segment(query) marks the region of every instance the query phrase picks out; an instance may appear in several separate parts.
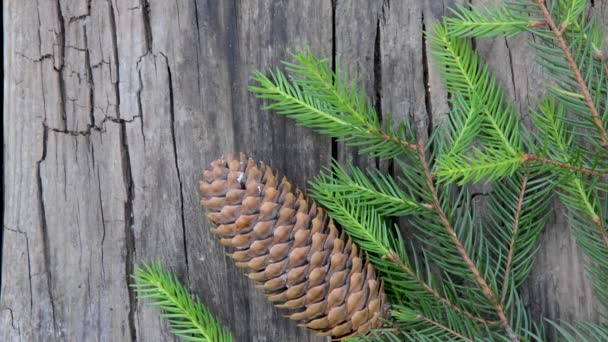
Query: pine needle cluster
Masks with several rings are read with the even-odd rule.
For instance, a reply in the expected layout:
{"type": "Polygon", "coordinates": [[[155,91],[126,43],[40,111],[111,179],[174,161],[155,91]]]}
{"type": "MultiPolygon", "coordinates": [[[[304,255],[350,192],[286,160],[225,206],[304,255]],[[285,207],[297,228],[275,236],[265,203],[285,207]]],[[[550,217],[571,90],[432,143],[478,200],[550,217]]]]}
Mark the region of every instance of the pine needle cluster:
{"type": "Polygon", "coordinates": [[[294,119],[297,123],[358,148],[360,153],[393,161],[401,176],[391,177],[380,171],[366,171],[355,166],[334,164],[311,182],[312,196],[330,211],[331,215],[366,253],[383,278],[392,306],[392,320],[382,329],[358,340],[467,341],[543,341],[549,329],[565,340],[605,340],[608,336],[608,326],[591,322],[550,322],[530,315],[518,291],[532,268],[554,194],[565,204],[572,232],[588,258],[587,270],[596,289],[599,311],[604,312],[608,302],[608,65],[602,49],[605,32],[589,13],[587,0],[516,0],[496,7],[456,7],[452,16],[443,20],[427,33],[436,68],[441,72],[450,96],[450,118],[427,140],[417,137],[407,120],[393,128],[389,119],[380,120],[376,110],[357,80],[340,67],[334,72],[329,60],[315,57],[309,50],[298,54],[282,68],[254,75],[256,83],[249,89],[268,104],[265,108],[294,119]],[[520,112],[473,48],[469,38],[508,37],[525,33],[538,37],[531,42],[538,55],[538,61],[556,81],[531,109],[534,128],[523,128],[520,112]],[[492,192],[484,205],[472,200],[471,187],[480,182],[491,184],[492,192]],[[415,236],[402,237],[396,217],[403,218],[416,230],[415,236]]]}

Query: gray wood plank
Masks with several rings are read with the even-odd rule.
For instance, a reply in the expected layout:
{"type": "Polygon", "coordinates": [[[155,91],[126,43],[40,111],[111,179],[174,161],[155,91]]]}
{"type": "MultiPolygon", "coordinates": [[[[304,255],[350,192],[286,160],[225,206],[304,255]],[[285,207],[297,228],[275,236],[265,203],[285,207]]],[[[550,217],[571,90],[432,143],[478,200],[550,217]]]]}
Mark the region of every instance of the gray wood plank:
{"type": "MultiPolygon", "coordinates": [[[[21,244],[4,241],[2,290],[3,330],[8,332],[8,340],[131,340],[128,319],[128,295],[124,253],[126,249],[124,210],[125,192],[120,158],[119,127],[122,123],[103,118],[96,122],[93,90],[96,79],[93,74],[86,26],[89,22],[89,8],[87,2],[75,2],[42,3],[38,9],[33,2],[5,4],[5,14],[16,26],[9,31],[15,44],[6,50],[12,75],[6,78],[8,100],[5,104],[5,127],[11,151],[6,154],[5,182],[14,188],[5,192],[5,198],[11,205],[5,208],[5,230],[20,234],[21,244]],[[29,290],[29,296],[10,295],[25,288],[29,290]],[[10,329],[5,329],[8,323],[5,311],[10,313],[10,329]]],[[[110,78],[100,77],[96,91],[112,88],[110,78]]]]}
{"type": "MultiPolygon", "coordinates": [[[[335,16],[334,20],[335,48],[334,62],[338,68],[347,70],[350,80],[356,75],[360,84],[365,90],[367,95],[378,108],[379,86],[380,88],[380,42],[379,27],[383,9],[389,4],[383,0],[361,1],[335,1],[335,16]]],[[[347,146],[341,142],[337,142],[334,158],[342,163],[349,162],[362,168],[375,168],[379,165],[377,160],[366,155],[360,155],[356,148],[347,146]]],[[[378,115],[383,115],[379,110],[378,115]]]]}
{"type": "Polygon", "coordinates": [[[2,282],[0,289],[0,338],[9,341],[40,339],[52,336],[54,329],[50,308],[50,301],[48,279],[45,275],[46,265],[44,256],[42,222],[40,212],[40,201],[39,182],[37,162],[43,157],[43,128],[41,123],[44,118],[44,107],[41,100],[42,90],[40,86],[41,72],[40,63],[36,62],[40,55],[38,47],[29,42],[38,41],[38,32],[37,7],[31,2],[16,7],[4,1],[3,6],[3,14],[5,34],[4,45],[4,98],[11,101],[3,101],[3,130],[4,142],[3,194],[5,206],[3,213],[2,282]],[[34,300],[41,305],[33,306],[34,300]],[[12,32],[11,37],[5,32],[12,32]]]}

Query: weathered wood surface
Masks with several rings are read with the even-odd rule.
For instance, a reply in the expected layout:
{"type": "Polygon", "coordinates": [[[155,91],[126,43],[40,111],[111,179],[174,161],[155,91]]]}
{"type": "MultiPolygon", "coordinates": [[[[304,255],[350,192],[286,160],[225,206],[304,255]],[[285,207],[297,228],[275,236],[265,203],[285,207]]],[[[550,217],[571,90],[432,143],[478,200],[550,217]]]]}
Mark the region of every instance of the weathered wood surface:
{"type": "MultiPolygon", "coordinates": [[[[398,1],[269,1],[59,0],[19,1],[4,1],[4,210],[0,304],[0,341],[129,341],[163,341],[173,339],[154,310],[144,306],[127,287],[129,275],[138,261],[159,259],[177,273],[234,332],[238,341],[321,341],[284,318],[267,303],[224,255],[222,247],[214,240],[198,203],[197,181],[202,168],[225,152],[245,150],[279,168],[302,186],[333,157],[372,167],[386,167],[332,142],[281,117],[258,110],[261,103],[246,92],[252,71],[272,66],[307,44],[318,54],[339,59],[357,73],[382,113],[392,112],[394,120],[411,119],[421,134],[428,133],[448,112],[447,98],[431,60],[422,31],[446,13],[451,1],[414,0],[398,1]]],[[[536,267],[525,289],[528,305],[540,317],[597,320],[593,293],[583,273],[581,256],[564,221],[562,206],[555,204],[553,220],[545,232],[536,267]]],[[[478,48],[525,114],[540,94],[546,78],[533,62],[534,57],[523,37],[478,41],[478,48]]],[[[608,22],[608,3],[595,0],[595,8],[608,22]]]]}

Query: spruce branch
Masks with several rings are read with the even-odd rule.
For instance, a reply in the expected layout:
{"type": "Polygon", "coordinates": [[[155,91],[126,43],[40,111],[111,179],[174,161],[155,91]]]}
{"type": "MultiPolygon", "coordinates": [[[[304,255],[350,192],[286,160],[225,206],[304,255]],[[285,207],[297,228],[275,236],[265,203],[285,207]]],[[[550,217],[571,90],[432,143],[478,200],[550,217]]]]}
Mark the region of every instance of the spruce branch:
{"type": "Polygon", "coordinates": [[[227,328],[223,327],[217,318],[203,305],[198,297],[192,298],[185,287],[181,284],[175,275],[165,270],[160,262],[148,264],[144,263],[142,267],[137,267],[132,277],[137,282],[131,285],[135,290],[139,299],[151,299],[148,305],[157,307],[162,311],[161,316],[167,318],[171,327],[171,332],[185,341],[212,342],[232,342],[232,335],[227,328]]]}
{"type": "Polygon", "coordinates": [[[386,256],[386,258],[397,265],[403,271],[410,276],[415,278],[422,287],[429,293],[438,300],[454,311],[459,313],[474,321],[481,323],[490,325],[495,323],[495,322],[484,319],[469,312],[464,310],[453,302],[443,296],[420,277],[417,274],[410,266],[406,265],[396,253],[391,251],[391,253],[386,256]]]}
{"type": "MultiPolygon", "coordinates": [[[[445,19],[448,34],[452,37],[482,37],[509,36],[526,31],[538,36],[544,44],[533,43],[539,53],[540,58],[539,62],[555,77],[561,87],[549,87],[571,110],[586,120],[570,122],[573,127],[598,131],[598,135],[583,133],[584,138],[605,147],[606,117],[606,111],[601,109],[605,104],[602,94],[606,91],[606,78],[608,74],[608,66],[604,61],[602,49],[604,32],[600,30],[598,21],[593,19],[587,20],[584,10],[588,4],[587,0],[554,1],[550,9],[545,4],[541,9],[537,0],[533,2],[518,0],[487,7],[458,7],[454,18],[445,19]],[[548,12],[552,17],[552,23],[545,19],[548,12]],[[565,54],[562,46],[569,48],[569,53],[565,54]],[[589,90],[586,95],[581,89],[589,90]],[[531,25],[523,25],[527,20],[531,25]],[[594,97],[596,101],[588,101],[594,97]]],[[[605,153],[606,148],[601,148],[605,153]]]]}
{"type": "Polygon", "coordinates": [[[494,150],[511,157],[516,156],[521,148],[520,127],[519,115],[511,104],[506,104],[504,92],[490,73],[488,67],[480,62],[478,56],[473,50],[470,43],[466,40],[449,36],[445,23],[437,23],[430,35],[431,51],[444,78],[447,90],[479,110],[483,115],[483,121],[478,132],[469,131],[469,134],[476,134],[476,138],[480,140],[486,148],[494,150]]]}
{"type": "Polygon", "coordinates": [[[535,17],[529,14],[516,14],[518,11],[515,4],[506,3],[492,6],[482,5],[478,7],[474,7],[468,8],[464,6],[460,5],[450,9],[454,17],[445,17],[445,22],[450,36],[455,37],[497,37],[495,36],[508,37],[513,36],[529,30],[528,29],[548,24],[545,20],[539,16],[535,17]]]}
{"type": "Polygon", "coordinates": [[[608,170],[605,171],[601,170],[597,170],[589,168],[583,166],[579,166],[568,163],[558,161],[548,158],[532,154],[533,153],[524,153],[522,156],[522,161],[525,163],[538,163],[552,166],[568,170],[574,172],[592,176],[603,177],[608,177],[608,170]]]}
{"type": "Polygon", "coordinates": [[[484,235],[488,236],[488,244],[489,252],[495,256],[496,264],[492,264],[485,270],[491,274],[490,279],[494,279],[501,300],[507,308],[513,304],[511,298],[521,284],[527,277],[532,267],[535,254],[539,246],[538,242],[543,228],[547,221],[554,187],[551,176],[518,172],[513,176],[500,181],[493,184],[493,189],[487,199],[487,203],[484,207],[486,214],[482,222],[484,235]]]}
{"type": "Polygon", "coordinates": [[[479,183],[482,179],[495,180],[512,175],[521,167],[525,160],[523,154],[517,154],[512,156],[506,157],[499,151],[489,149],[482,151],[477,148],[471,148],[472,152],[464,156],[445,156],[441,158],[434,172],[438,176],[440,181],[449,182],[458,182],[459,186],[472,182],[479,183]]]}
{"type": "MultiPolygon", "coordinates": [[[[518,128],[511,128],[508,119],[518,118],[514,111],[505,117],[501,109],[502,104],[501,91],[495,86],[493,78],[485,74],[486,68],[477,62],[477,58],[465,41],[453,39],[453,31],[467,27],[464,18],[492,21],[492,19],[479,19],[482,13],[492,13],[488,9],[482,10],[460,8],[458,12],[463,14],[456,18],[445,18],[445,24],[439,24],[431,37],[433,52],[445,77],[448,89],[454,95],[450,120],[450,127],[446,133],[453,148],[443,152],[434,172],[441,180],[463,184],[471,181],[478,182],[483,179],[494,180],[511,175],[520,168],[537,165],[543,165],[566,169],[570,171],[594,176],[605,177],[608,171],[571,164],[567,162],[554,160],[545,156],[525,152],[516,139],[511,144],[509,131],[518,131],[518,128]],[[482,127],[474,120],[480,120],[478,112],[486,115],[486,125],[490,130],[480,131],[482,127]],[[473,148],[470,154],[464,154],[474,139],[479,139],[482,143],[483,148],[473,148]],[[486,95],[482,89],[488,88],[493,89],[486,92],[497,96],[486,95]],[[477,65],[471,68],[469,64],[477,65]],[[487,138],[494,136],[494,140],[487,138]]],[[[507,5],[506,9],[497,11],[499,16],[509,16],[513,21],[523,16],[515,16],[507,5]]],[[[568,7],[569,18],[573,18],[580,12],[578,5],[568,7]]],[[[567,92],[561,89],[555,89],[563,93],[567,92]]],[[[572,96],[579,96],[573,92],[572,96]]]]}
{"type": "MultiPolygon", "coordinates": [[[[570,23],[576,13],[580,14],[581,11],[576,7],[572,9],[568,13],[567,19],[563,22],[561,27],[557,26],[553,18],[546,5],[546,0],[536,0],[537,3],[543,14],[547,23],[557,40],[559,45],[563,52],[573,73],[574,73],[585,101],[590,111],[592,119],[599,131],[602,146],[608,149],[608,133],[605,128],[599,113],[591,96],[590,92],[578,66],[575,62],[569,47],[564,38],[563,34],[565,29],[570,23]]],[[[574,1],[571,3],[584,3],[581,1],[574,1]]]]}
{"type": "Polygon", "coordinates": [[[608,170],[597,168],[594,160],[585,160],[582,156],[582,148],[576,145],[573,134],[566,127],[567,122],[565,108],[552,96],[548,96],[538,103],[537,108],[532,110],[532,119],[539,131],[534,136],[537,147],[537,151],[533,153],[527,153],[523,154],[525,163],[547,165],[551,167],[553,172],[559,174],[564,174],[560,171],[567,171],[566,176],[572,173],[589,176],[604,178],[608,175],[608,170]]]}
{"type": "Polygon", "coordinates": [[[397,183],[391,178],[378,171],[373,172],[369,172],[369,178],[358,168],[351,164],[347,165],[348,171],[340,166],[335,160],[331,168],[320,174],[314,181],[313,187],[317,189],[323,189],[324,192],[332,192],[334,197],[338,196],[347,199],[354,199],[358,200],[360,205],[373,206],[379,215],[384,217],[391,216],[406,216],[421,210],[427,210],[430,205],[418,203],[412,195],[401,189],[397,183]]]}
{"type": "MultiPolygon", "coordinates": [[[[583,178],[582,174],[557,172],[557,184],[560,190],[558,194],[561,200],[567,206],[569,222],[579,245],[589,257],[590,262],[587,266],[587,270],[592,277],[594,287],[601,302],[608,307],[608,289],[606,275],[608,271],[608,222],[606,216],[608,212],[608,208],[602,208],[599,196],[601,189],[597,182],[606,179],[600,175],[596,175],[590,179],[583,178]]],[[[536,125],[544,133],[536,138],[550,156],[559,162],[572,160],[574,156],[579,155],[572,133],[565,129],[565,108],[553,97],[548,97],[538,104],[538,110],[533,111],[532,119],[536,125]]],[[[604,200],[605,205],[608,205],[608,201],[604,200]]]]}
{"type": "Polygon", "coordinates": [[[451,157],[466,153],[473,142],[477,134],[480,130],[484,118],[480,110],[480,106],[476,103],[470,102],[458,94],[454,94],[450,101],[451,103],[451,113],[453,114],[448,116],[447,124],[443,124],[439,126],[439,134],[436,136],[442,141],[437,145],[443,149],[438,154],[448,157],[451,157]]]}
{"type": "Polygon", "coordinates": [[[608,340],[608,325],[604,324],[605,325],[594,324],[587,322],[579,322],[575,324],[563,321],[559,322],[548,320],[547,321],[550,325],[557,333],[557,335],[561,337],[560,341],[562,340],[568,342],[591,342],[608,340]]]}
{"type": "Polygon", "coordinates": [[[472,182],[477,183],[484,179],[489,180],[495,180],[510,176],[520,169],[537,165],[556,167],[570,172],[584,175],[604,178],[608,177],[608,170],[599,170],[555,160],[531,153],[525,153],[523,152],[508,158],[503,157],[499,151],[489,150],[483,151],[473,146],[472,152],[465,156],[445,155],[441,158],[433,173],[442,181],[451,182],[456,182],[461,185],[472,182]]]}
{"type": "Polygon", "coordinates": [[[512,231],[512,236],[509,245],[507,259],[504,272],[502,277],[503,283],[499,296],[500,298],[504,298],[504,295],[509,282],[509,278],[511,273],[512,267],[513,256],[515,251],[515,246],[517,239],[520,226],[520,221],[523,208],[524,198],[528,184],[528,177],[524,175],[521,185],[521,189],[517,199],[517,206],[515,210],[514,217],[514,221],[512,231]]]}
{"type": "MultiPolygon", "coordinates": [[[[441,37],[429,37],[437,44],[439,59],[449,64],[443,71],[449,74],[448,83],[454,93],[452,104],[463,116],[452,121],[447,134],[441,137],[434,136],[427,142],[417,139],[404,123],[396,135],[389,124],[379,125],[363,92],[339,72],[333,75],[326,63],[311,56],[286,64],[290,76],[257,77],[259,85],[250,89],[271,102],[267,107],[294,118],[301,124],[342,140],[348,139],[364,144],[380,137],[389,137],[389,151],[399,146],[398,153],[379,153],[396,161],[403,174],[400,184],[380,174],[365,175],[362,171],[351,166],[346,169],[334,165],[332,169],[323,173],[311,184],[313,197],[329,210],[329,215],[338,222],[355,242],[364,249],[384,280],[386,291],[394,305],[403,305],[412,315],[411,322],[398,322],[401,334],[425,340],[442,330],[420,319],[426,317],[468,338],[476,338],[483,334],[498,334],[500,328],[512,342],[531,335],[529,322],[522,303],[516,293],[516,288],[527,275],[536,250],[539,227],[543,227],[547,191],[537,191],[543,179],[526,180],[523,204],[517,209],[522,186],[513,187],[511,182],[498,194],[493,218],[497,225],[488,222],[489,237],[483,236],[467,192],[439,181],[436,172],[441,172],[441,158],[455,158],[477,139],[483,142],[485,148],[478,153],[495,153],[493,160],[502,163],[504,158],[516,159],[514,165],[502,177],[516,173],[526,161],[520,134],[519,119],[512,105],[505,105],[504,93],[464,40],[453,40],[438,26],[441,37]],[[423,235],[417,239],[423,243],[421,263],[410,263],[400,235],[387,224],[385,217],[394,215],[411,217],[413,226],[423,235]],[[266,94],[285,88],[288,78],[290,87],[298,88],[270,96],[266,94]],[[430,261],[441,269],[439,280],[432,274],[430,261]],[[426,148],[440,152],[427,161],[426,148]],[[281,105],[295,98],[302,100],[291,107],[281,105]],[[540,195],[536,197],[528,189],[529,183],[540,195]],[[498,230],[508,226],[504,233],[498,230]],[[325,120],[327,116],[337,120],[325,120]]],[[[360,153],[378,153],[366,144],[360,153]]],[[[487,169],[487,165],[480,164],[479,170],[487,169]]]]}
{"type": "MultiPolygon", "coordinates": [[[[555,2],[563,14],[562,23],[558,28],[543,1],[536,1],[551,33],[551,37],[537,29],[531,31],[540,36],[547,46],[535,45],[541,55],[541,63],[565,86],[550,88],[569,109],[583,117],[590,112],[593,126],[586,126],[579,122],[566,119],[561,106],[556,106],[554,99],[540,105],[543,115],[534,115],[535,122],[540,130],[538,139],[546,148],[534,153],[518,149],[516,155],[507,156],[499,150],[473,148],[472,156],[463,157],[447,155],[441,159],[435,172],[441,180],[455,181],[460,180],[460,184],[483,179],[495,180],[510,175],[520,167],[539,167],[558,176],[557,181],[561,189],[560,196],[569,209],[570,220],[579,244],[591,258],[588,270],[594,279],[594,284],[601,302],[605,303],[608,296],[605,276],[608,251],[606,218],[601,209],[594,189],[601,189],[595,182],[604,178],[607,172],[599,166],[604,162],[598,157],[589,158],[585,156],[588,152],[578,147],[565,123],[585,129],[594,128],[599,131],[600,145],[605,146],[605,127],[595,106],[604,102],[593,102],[588,86],[593,86],[595,96],[602,100],[606,91],[605,78],[608,71],[602,63],[600,69],[594,69],[598,65],[587,57],[590,48],[596,56],[601,43],[595,42],[601,37],[596,26],[582,27],[578,20],[586,5],[585,1],[555,2]],[[559,53],[549,45],[553,38],[560,49],[559,53]],[[577,62],[587,67],[584,78],[577,62]],[[571,39],[576,49],[571,51],[566,39],[571,39]],[[565,56],[565,64],[559,61],[565,56]]],[[[468,15],[449,21],[448,31],[457,36],[484,36],[483,30],[464,30],[463,18],[476,18],[481,21],[489,19],[468,15]]],[[[461,87],[472,88],[468,78],[458,79],[448,74],[448,86],[450,81],[457,83],[450,88],[457,95],[461,87]]],[[[502,12],[504,16],[512,16],[514,13],[502,12]]],[[[470,53],[462,51],[461,56],[465,57],[470,53]]],[[[523,33],[524,29],[520,24],[519,28],[523,33]]],[[[498,35],[498,30],[491,34],[498,35]]]]}
{"type": "Polygon", "coordinates": [[[493,305],[502,327],[512,342],[520,340],[511,327],[506,315],[503,307],[497,298],[495,293],[486,282],[475,264],[471,259],[458,237],[447,216],[443,210],[434,183],[432,174],[426,159],[425,148],[423,143],[419,141],[418,148],[418,156],[424,172],[426,182],[434,202],[434,208],[445,229],[452,238],[452,240],[462,258],[467,265],[475,280],[481,289],[484,295],[493,305]]]}
{"type": "Polygon", "coordinates": [[[317,58],[309,51],[292,56],[298,63],[286,63],[286,67],[290,74],[289,78],[279,70],[269,72],[269,77],[259,72],[253,77],[257,84],[248,88],[260,98],[273,101],[263,109],[272,110],[296,120],[299,124],[312,128],[325,135],[339,139],[349,145],[361,148],[362,151],[378,157],[387,158],[410,153],[416,149],[415,144],[411,143],[413,134],[410,128],[403,124],[396,129],[384,127],[371,103],[364,95],[364,91],[356,88],[356,79],[349,83],[346,70],[336,74],[332,71],[327,60],[317,58]]]}
{"type": "Polygon", "coordinates": [[[448,327],[437,321],[419,314],[417,315],[416,314],[416,319],[417,319],[430,324],[433,326],[438,328],[446,332],[447,334],[452,336],[451,340],[452,338],[456,338],[467,342],[472,342],[474,341],[468,338],[448,327]]]}

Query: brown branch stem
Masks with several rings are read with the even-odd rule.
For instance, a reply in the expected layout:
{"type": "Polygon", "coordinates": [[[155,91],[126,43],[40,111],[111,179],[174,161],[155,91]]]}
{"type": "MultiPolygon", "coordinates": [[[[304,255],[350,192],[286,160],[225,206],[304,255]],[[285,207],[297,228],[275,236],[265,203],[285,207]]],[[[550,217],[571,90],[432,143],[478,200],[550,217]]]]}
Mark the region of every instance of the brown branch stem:
{"type": "Polygon", "coordinates": [[[534,21],[529,22],[528,27],[536,27],[548,24],[546,20],[536,20],[534,21]]]}
{"type": "Polygon", "coordinates": [[[419,314],[415,317],[418,319],[424,321],[442,329],[448,332],[453,335],[458,337],[465,341],[469,342],[468,341],[472,342],[474,341],[470,339],[461,334],[442,324],[421,314],[419,314]]]}
{"type": "Polygon", "coordinates": [[[417,148],[416,144],[412,144],[406,141],[399,139],[398,137],[392,136],[383,132],[380,132],[380,136],[383,140],[395,142],[415,152],[417,148]]]}
{"type": "Polygon", "coordinates": [[[536,0],[551,30],[558,41],[560,47],[564,53],[571,69],[574,73],[581,90],[583,96],[587,105],[591,111],[592,119],[598,128],[600,133],[601,145],[608,149],[608,134],[604,128],[602,120],[590,94],[589,90],[575,61],[559,27],[555,23],[552,16],[547,8],[545,0],[536,0]]]}
{"type": "Polygon", "coordinates": [[[443,209],[439,200],[437,191],[434,184],[433,177],[426,158],[424,144],[423,142],[418,142],[418,150],[419,158],[425,174],[426,182],[434,202],[436,212],[442,224],[449,235],[456,248],[472,274],[475,280],[480,287],[484,295],[493,305],[502,327],[512,342],[520,341],[510,325],[505,313],[504,308],[498,300],[495,294],[484,279],[479,270],[468,254],[462,243],[458,238],[456,233],[443,209]]]}
{"type": "Polygon", "coordinates": [[[515,240],[517,236],[519,228],[519,224],[523,207],[523,203],[526,189],[527,189],[528,178],[527,176],[523,178],[521,189],[518,198],[518,203],[514,215],[514,221],[512,234],[511,239],[509,246],[509,250],[506,263],[505,270],[503,277],[503,282],[502,287],[500,293],[500,299],[504,296],[509,279],[514,251],[515,244],[515,240]]]}
{"type": "Polygon", "coordinates": [[[570,164],[561,162],[551,159],[543,157],[528,153],[523,154],[523,162],[537,162],[547,164],[566,169],[594,176],[604,177],[608,177],[608,172],[597,171],[583,167],[577,166],[570,164]]]}

